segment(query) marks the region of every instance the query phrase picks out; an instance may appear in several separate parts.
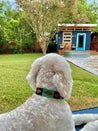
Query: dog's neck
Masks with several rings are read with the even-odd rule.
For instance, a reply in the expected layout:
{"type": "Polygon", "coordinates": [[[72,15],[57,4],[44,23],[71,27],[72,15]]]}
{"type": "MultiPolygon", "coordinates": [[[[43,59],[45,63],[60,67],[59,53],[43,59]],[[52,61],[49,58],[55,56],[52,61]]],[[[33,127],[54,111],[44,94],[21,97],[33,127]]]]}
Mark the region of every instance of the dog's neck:
{"type": "Polygon", "coordinates": [[[39,95],[50,98],[58,99],[62,99],[60,100],[65,99],[61,96],[60,96],[59,92],[47,89],[43,88],[37,88],[36,90],[36,94],[39,95]]]}

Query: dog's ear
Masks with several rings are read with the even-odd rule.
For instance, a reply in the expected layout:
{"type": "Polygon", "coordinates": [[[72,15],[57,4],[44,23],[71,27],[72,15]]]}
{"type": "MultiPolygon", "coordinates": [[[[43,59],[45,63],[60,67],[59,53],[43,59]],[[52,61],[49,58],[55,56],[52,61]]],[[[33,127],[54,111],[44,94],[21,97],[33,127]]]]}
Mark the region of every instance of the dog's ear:
{"type": "Polygon", "coordinates": [[[63,64],[59,65],[59,68],[58,65],[56,65],[55,70],[55,75],[53,77],[53,83],[55,83],[56,88],[57,86],[57,90],[60,94],[60,95],[66,99],[69,99],[71,95],[72,88],[73,82],[71,75],[71,69],[69,64],[65,61],[63,64]]]}
{"type": "Polygon", "coordinates": [[[35,92],[36,90],[36,78],[38,73],[40,69],[41,62],[41,58],[39,58],[35,60],[31,66],[31,70],[30,71],[26,77],[26,78],[28,81],[31,87],[35,92]]]}

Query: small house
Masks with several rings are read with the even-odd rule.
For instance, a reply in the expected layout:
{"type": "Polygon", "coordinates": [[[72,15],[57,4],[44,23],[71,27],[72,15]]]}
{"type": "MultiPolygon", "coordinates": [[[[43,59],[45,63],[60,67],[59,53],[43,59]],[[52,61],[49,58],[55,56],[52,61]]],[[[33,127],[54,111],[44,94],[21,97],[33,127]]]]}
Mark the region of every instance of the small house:
{"type": "Polygon", "coordinates": [[[57,41],[57,50],[58,52],[63,51],[63,52],[66,51],[83,51],[90,50],[91,36],[91,29],[95,28],[98,25],[94,24],[58,24],[58,29],[59,29],[57,41]]]}

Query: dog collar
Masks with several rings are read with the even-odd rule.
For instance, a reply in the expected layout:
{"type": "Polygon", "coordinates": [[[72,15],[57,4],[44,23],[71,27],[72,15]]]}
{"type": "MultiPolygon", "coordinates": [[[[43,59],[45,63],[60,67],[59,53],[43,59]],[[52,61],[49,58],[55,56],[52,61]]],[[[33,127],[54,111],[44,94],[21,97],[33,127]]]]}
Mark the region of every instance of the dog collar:
{"type": "Polygon", "coordinates": [[[61,96],[60,96],[59,92],[47,89],[43,88],[37,88],[36,90],[36,94],[39,95],[50,98],[61,99],[65,99],[61,96]]]}

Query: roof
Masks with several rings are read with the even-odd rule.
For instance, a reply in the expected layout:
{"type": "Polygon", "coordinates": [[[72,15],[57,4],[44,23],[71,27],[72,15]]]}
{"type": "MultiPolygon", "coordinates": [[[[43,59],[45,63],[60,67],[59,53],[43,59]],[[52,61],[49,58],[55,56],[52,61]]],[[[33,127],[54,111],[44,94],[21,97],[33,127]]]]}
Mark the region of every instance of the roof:
{"type": "Polygon", "coordinates": [[[66,24],[62,23],[64,24],[58,24],[58,27],[60,28],[64,27],[62,28],[81,28],[92,29],[96,27],[98,25],[96,24],[66,24]]]}

